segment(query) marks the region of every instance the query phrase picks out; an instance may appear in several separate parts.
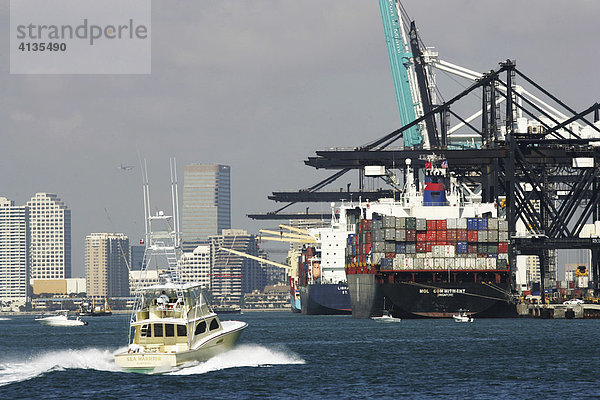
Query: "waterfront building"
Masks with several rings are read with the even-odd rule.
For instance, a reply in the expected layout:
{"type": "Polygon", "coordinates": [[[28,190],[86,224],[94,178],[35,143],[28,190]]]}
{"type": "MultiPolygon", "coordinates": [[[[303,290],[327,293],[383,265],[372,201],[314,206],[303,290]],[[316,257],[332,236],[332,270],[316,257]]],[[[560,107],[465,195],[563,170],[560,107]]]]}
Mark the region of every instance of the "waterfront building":
{"type": "Polygon", "coordinates": [[[236,229],[225,229],[221,235],[210,237],[212,262],[211,290],[214,304],[231,305],[239,305],[243,294],[258,290],[262,291],[266,284],[266,274],[265,270],[260,262],[228,252],[221,248],[227,248],[255,256],[260,255],[256,237],[244,230],[236,229]]]}
{"type": "Polygon", "coordinates": [[[231,212],[230,167],[225,165],[191,164],[184,167],[183,209],[182,216],[182,234],[184,242],[192,242],[197,245],[202,244],[196,242],[208,239],[209,236],[220,235],[224,229],[231,229],[231,212]]]}
{"type": "Polygon", "coordinates": [[[29,211],[30,247],[30,279],[62,279],[71,278],[71,211],[56,194],[46,193],[37,193],[26,203],[29,211]]]}
{"type": "Polygon", "coordinates": [[[87,289],[87,295],[93,297],[97,296],[106,297],[124,297],[129,296],[129,275],[127,263],[129,258],[129,240],[127,236],[121,233],[92,233],[86,237],[85,244],[85,258],[87,289]]]}
{"type": "Polygon", "coordinates": [[[131,295],[135,295],[138,289],[145,288],[151,286],[160,284],[162,281],[164,284],[164,278],[168,276],[168,269],[157,270],[153,269],[149,269],[144,271],[140,270],[133,270],[129,272],[129,281],[130,291],[131,295]]]}
{"type": "Polygon", "coordinates": [[[145,245],[130,245],[130,270],[141,270],[143,265],[145,249],[145,245]]]}
{"type": "Polygon", "coordinates": [[[28,211],[27,206],[15,206],[13,202],[4,197],[0,197],[0,310],[19,311],[19,307],[25,307],[29,301],[30,296],[29,289],[29,244],[28,211]]]}
{"type": "Polygon", "coordinates": [[[210,290],[211,278],[211,253],[209,245],[202,245],[197,247],[190,252],[184,252],[179,262],[181,280],[186,283],[197,283],[210,290]]]}

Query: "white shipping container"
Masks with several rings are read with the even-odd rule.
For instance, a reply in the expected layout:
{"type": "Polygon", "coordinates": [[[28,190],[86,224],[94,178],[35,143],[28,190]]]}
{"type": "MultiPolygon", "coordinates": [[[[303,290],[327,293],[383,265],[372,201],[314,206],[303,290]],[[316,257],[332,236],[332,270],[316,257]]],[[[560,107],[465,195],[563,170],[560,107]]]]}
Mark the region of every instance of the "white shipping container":
{"type": "Polygon", "coordinates": [[[434,269],[445,269],[445,259],[443,258],[434,258],[434,269]]]}
{"type": "Polygon", "coordinates": [[[455,246],[453,245],[445,245],[444,248],[444,257],[449,258],[454,258],[455,256],[455,246]]]}
{"type": "Polygon", "coordinates": [[[424,260],[424,268],[427,269],[432,269],[434,262],[432,257],[426,257],[424,260]]]}
{"type": "Polygon", "coordinates": [[[445,250],[443,245],[433,245],[432,248],[433,257],[444,257],[444,252],[445,250]]]}
{"type": "Polygon", "coordinates": [[[426,257],[426,253],[416,253],[416,258],[419,259],[424,259],[426,257]]]}
{"type": "Polygon", "coordinates": [[[488,231],[488,242],[498,242],[498,240],[499,234],[498,236],[498,231],[494,230],[492,231],[488,231]]]}
{"type": "Polygon", "coordinates": [[[457,226],[457,219],[455,218],[449,218],[446,220],[447,224],[447,229],[458,229],[457,226]]]}
{"type": "Polygon", "coordinates": [[[498,259],[503,260],[507,260],[508,262],[508,253],[499,253],[498,255],[498,259]]]}
{"type": "Polygon", "coordinates": [[[474,269],[475,267],[475,258],[466,258],[465,261],[465,268],[468,269],[474,269]]]}
{"type": "Polygon", "coordinates": [[[475,265],[476,269],[486,269],[487,265],[487,258],[476,258],[475,261],[475,265]]]}
{"type": "Polygon", "coordinates": [[[498,222],[498,227],[499,231],[508,232],[508,222],[509,221],[500,219],[498,222]]]}
{"type": "Polygon", "coordinates": [[[484,230],[480,230],[479,232],[478,230],[478,243],[486,243],[488,239],[488,232],[484,230]]]}
{"type": "Polygon", "coordinates": [[[498,234],[498,241],[501,242],[508,242],[509,240],[509,235],[507,231],[499,231],[498,234]]]}
{"type": "Polygon", "coordinates": [[[417,269],[423,269],[424,267],[424,258],[416,258],[418,259],[414,259],[414,268],[417,269]]]}
{"type": "Polygon", "coordinates": [[[456,220],[456,229],[467,229],[467,219],[465,218],[460,218],[456,220]]]}
{"type": "Polygon", "coordinates": [[[455,269],[455,259],[451,258],[445,258],[444,260],[445,268],[448,269],[455,269]]]}
{"type": "Polygon", "coordinates": [[[404,265],[405,269],[413,269],[414,267],[414,259],[412,258],[408,258],[408,257],[404,259],[404,265]]]}
{"type": "Polygon", "coordinates": [[[488,221],[488,230],[498,230],[498,218],[489,218],[488,221]]]}
{"type": "Polygon", "coordinates": [[[496,269],[496,264],[497,266],[496,259],[497,258],[487,258],[486,265],[487,269],[496,269]]]}

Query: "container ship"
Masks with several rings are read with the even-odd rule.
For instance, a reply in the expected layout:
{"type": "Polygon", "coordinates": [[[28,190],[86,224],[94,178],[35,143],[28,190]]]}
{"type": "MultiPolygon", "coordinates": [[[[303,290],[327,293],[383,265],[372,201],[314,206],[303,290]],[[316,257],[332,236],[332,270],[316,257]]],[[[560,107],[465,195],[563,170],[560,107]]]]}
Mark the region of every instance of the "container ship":
{"type": "Polygon", "coordinates": [[[405,188],[399,199],[382,199],[376,202],[362,202],[341,207],[349,226],[355,226],[354,233],[348,236],[346,250],[346,270],[352,305],[352,316],[362,318],[381,315],[385,310],[395,317],[406,318],[446,318],[463,311],[474,317],[516,317],[516,304],[512,295],[508,251],[508,227],[506,219],[498,218],[497,203],[481,203],[481,197],[461,185],[451,176],[447,175],[447,163],[431,157],[425,165],[423,189],[418,191],[409,159],[406,167],[405,188]]]}
{"type": "MultiPolygon", "coordinates": [[[[340,218],[339,214],[332,210],[332,218],[331,225],[327,227],[307,229],[308,234],[315,239],[315,245],[303,245],[298,257],[297,284],[290,283],[292,292],[291,297],[292,301],[296,298],[294,291],[299,291],[301,313],[311,315],[348,315],[352,312],[350,298],[345,270],[345,253],[347,239],[351,232],[347,230],[346,218],[340,218]]],[[[298,306],[292,303],[292,311],[298,306]]]]}

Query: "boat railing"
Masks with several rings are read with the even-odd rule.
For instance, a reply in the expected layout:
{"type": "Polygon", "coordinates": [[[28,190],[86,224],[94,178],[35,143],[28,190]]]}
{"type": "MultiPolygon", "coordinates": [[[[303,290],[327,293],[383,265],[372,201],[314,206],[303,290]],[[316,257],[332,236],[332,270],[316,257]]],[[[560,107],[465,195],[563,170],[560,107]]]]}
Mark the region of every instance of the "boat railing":
{"type": "Polygon", "coordinates": [[[160,306],[152,305],[148,307],[137,311],[137,321],[148,319],[175,318],[186,318],[190,307],[184,305],[170,306],[160,306]]]}

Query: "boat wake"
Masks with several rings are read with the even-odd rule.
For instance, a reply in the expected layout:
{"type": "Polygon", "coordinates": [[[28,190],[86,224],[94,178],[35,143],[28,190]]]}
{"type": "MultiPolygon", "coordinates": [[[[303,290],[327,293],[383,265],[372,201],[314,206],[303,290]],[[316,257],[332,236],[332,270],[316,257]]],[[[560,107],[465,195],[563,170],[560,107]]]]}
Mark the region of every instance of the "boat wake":
{"type": "Polygon", "coordinates": [[[0,321],[7,321],[11,320],[11,318],[5,317],[0,317],[0,321]]]}
{"type": "Polygon", "coordinates": [[[274,365],[295,364],[303,364],[306,362],[297,355],[287,350],[269,348],[259,345],[252,345],[247,344],[237,346],[231,350],[216,356],[203,363],[195,364],[179,370],[168,373],[168,375],[186,375],[201,374],[230,368],[247,367],[265,367],[274,365]]]}
{"type": "Polygon", "coordinates": [[[52,371],[59,371],[69,369],[92,369],[104,371],[120,371],[114,362],[114,351],[96,349],[90,348],[90,349],[54,351],[35,356],[27,360],[15,362],[6,361],[0,362],[0,386],[4,386],[9,384],[28,380],[52,371]]]}

